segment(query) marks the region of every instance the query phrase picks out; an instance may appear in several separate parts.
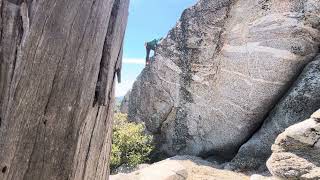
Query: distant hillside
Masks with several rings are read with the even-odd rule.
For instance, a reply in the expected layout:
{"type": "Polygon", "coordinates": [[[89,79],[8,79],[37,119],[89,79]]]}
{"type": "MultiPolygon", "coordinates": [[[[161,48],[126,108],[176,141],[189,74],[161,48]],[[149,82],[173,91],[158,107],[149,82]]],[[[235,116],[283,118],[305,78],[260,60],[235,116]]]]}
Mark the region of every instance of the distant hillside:
{"type": "Polygon", "coordinates": [[[115,99],[117,103],[121,103],[124,97],[125,96],[118,96],[120,97],[115,97],[115,99]]]}
{"type": "Polygon", "coordinates": [[[124,96],[118,96],[120,97],[115,97],[115,104],[114,109],[115,107],[115,112],[120,112],[120,109],[121,103],[124,98],[124,96]]]}

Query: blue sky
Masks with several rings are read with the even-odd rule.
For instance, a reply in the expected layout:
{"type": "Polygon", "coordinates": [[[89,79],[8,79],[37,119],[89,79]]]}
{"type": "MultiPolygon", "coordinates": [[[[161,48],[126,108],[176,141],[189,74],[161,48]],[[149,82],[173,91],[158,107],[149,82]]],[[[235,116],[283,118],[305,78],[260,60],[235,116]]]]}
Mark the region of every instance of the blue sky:
{"type": "Polygon", "coordinates": [[[152,40],[156,38],[165,37],[171,28],[174,27],[177,21],[181,15],[184,9],[191,6],[195,4],[196,0],[131,0],[130,4],[129,13],[129,18],[126,32],[124,48],[124,54],[122,74],[122,80],[121,84],[117,84],[116,89],[116,97],[123,96],[131,88],[133,83],[144,67],[145,61],[145,51],[144,42],[152,40]]]}

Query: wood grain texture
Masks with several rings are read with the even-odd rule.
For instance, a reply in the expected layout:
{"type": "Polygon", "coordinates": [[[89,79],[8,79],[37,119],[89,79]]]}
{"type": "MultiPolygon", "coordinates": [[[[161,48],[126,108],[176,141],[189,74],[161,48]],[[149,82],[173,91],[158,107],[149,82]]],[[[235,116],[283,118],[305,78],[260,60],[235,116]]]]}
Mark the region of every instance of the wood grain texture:
{"type": "Polygon", "coordinates": [[[37,0],[20,2],[16,1],[0,0],[0,66],[0,115],[1,119],[0,134],[0,179],[9,180],[31,179],[33,180],[52,179],[108,179],[108,165],[111,143],[111,134],[114,98],[114,81],[117,68],[118,56],[122,50],[123,37],[127,21],[129,0],[37,0]],[[104,91],[104,97],[100,94],[100,99],[104,99],[104,103],[94,103],[97,85],[100,79],[105,79],[102,84],[104,91]],[[108,66],[99,67],[104,64],[108,66]],[[104,73],[100,73],[103,68],[104,73]]]}

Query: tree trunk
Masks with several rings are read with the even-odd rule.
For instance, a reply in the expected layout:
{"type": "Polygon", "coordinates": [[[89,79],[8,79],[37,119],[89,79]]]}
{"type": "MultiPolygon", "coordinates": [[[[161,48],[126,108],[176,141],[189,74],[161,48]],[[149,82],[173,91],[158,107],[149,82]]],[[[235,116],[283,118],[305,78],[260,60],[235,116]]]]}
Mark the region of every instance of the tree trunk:
{"type": "Polygon", "coordinates": [[[111,140],[114,94],[115,75],[119,73],[121,68],[122,44],[127,21],[129,0],[0,0],[0,180],[19,180],[72,179],[77,180],[86,179],[108,179],[109,169],[109,156],[111,148],[111,140]]]}

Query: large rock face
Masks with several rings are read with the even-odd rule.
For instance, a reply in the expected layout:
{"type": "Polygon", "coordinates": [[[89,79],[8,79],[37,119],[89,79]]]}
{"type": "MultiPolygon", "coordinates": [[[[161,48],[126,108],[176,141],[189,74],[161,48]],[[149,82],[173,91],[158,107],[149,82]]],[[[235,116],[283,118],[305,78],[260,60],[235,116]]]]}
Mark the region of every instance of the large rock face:
{"type": "Polygon", "coordinates": [[[309,179],[315,180],[320,179],[320,110],[310,117],[312,118],[292,126],[285,130],[285,132],[279,135],[276,140],[272,148],[273,153],[267,163],[268,168],[273,175],[277,177],[288,179],[309,179]]]}
{"type": "Polygon", "coordinates": [[[241,147],[237,155],[233,160],[234,168],[249,169],[258,169],[260,166],[262,171],[266,168],[265,165],[266,160],[271,156],[271,147],[277,136],[281,133],[288,127],[310,117],[313,112],[320,108],[320,56],[318,56],[315,61],[308,64],[290,90],[275,107],[267,118],[259,131],[245,144],[241,147]]]}
{"type": "Polygon", "coordinates": [[[227,159],[232,157],[243,143],[247,141],[261,125],[265,117],[287,89],[305,65],[313,59],[318,51],[320,33],[319,32],[319,1],[313,0],[302,1],[298,0],[240,0],[236,1],[226,0],[200,0],[196,5],[184,11],[180,20],[161,43],[156,51],[155,62],[146,68],[138,78],[133,87],[129,104],[129,118],[134,121],[144,121],[148,130],[157,136],[160,150],[170,155],[178,154],[207,155],[213,154],[225,157],[227,159]]]}

